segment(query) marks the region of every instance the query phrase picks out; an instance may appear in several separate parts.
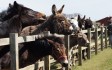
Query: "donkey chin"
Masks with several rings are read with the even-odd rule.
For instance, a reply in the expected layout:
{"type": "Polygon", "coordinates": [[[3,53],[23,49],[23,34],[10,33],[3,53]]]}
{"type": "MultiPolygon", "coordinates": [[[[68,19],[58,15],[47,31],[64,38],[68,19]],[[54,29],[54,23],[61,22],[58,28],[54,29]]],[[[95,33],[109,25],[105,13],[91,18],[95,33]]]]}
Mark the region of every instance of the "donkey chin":
{"type": "Polygon", "coordinates": [[[67,67],[68,65],[68,60],[64,58],[60,58],[62,59],[58,60],[61,64],[63,67],[67,67]]]}

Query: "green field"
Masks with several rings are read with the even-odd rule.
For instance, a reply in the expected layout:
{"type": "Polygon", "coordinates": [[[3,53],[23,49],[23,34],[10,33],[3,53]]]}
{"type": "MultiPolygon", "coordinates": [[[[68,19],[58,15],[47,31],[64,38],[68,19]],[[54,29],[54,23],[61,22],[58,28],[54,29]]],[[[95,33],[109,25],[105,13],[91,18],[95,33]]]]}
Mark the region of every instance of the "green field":
{"type": "Polygon", "coordinates": [[[82,66],[76,66],[71,69],[74,70],[112,70],[112,49],[108,48],[109,49],[104,49],[104,51],[101,51],[97,54],[99,55],[96,55],[92,54],[92,56],[90,60],[88,60],[84,61],[82,66]]]}

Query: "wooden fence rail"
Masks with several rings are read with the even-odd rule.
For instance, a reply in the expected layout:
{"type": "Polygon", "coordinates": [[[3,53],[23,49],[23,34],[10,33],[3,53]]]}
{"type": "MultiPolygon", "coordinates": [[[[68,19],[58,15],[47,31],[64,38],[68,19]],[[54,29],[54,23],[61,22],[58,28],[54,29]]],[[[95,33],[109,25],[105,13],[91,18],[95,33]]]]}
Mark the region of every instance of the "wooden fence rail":
{"type": "MultiPolygon", "coordinates": [[[[30,65],[30,67],[26,67],[21,69],[19,69],[19,62],[18,57],[19,59],[18,54],[19,54],[18,49],[18,43],[28,42],[33,41],[35,41],[35,39],[46,36],[53,35],[51,34],[47,32],[47,33],[36,35],[27,36],[23,37],[18,37],[18,34],[16,33],[11,33],[9,38],[6,38],[0,39],[0,46],[6,45],[10,45],[11,59],[11,70],[35,70],[39,68],[39,67],[43,67],[44,70],[50,70],[50,63],[55,62],[54,60],[51,60],[50,56],[46,56],[45,59],[45,61],[37,62],[34,64],[30,65]]],[[[82,50],[88,49],[87,50],[87,58],[90,59],[91,59],[91,49],[93,45],[95,45],[95,54],[98,54],[98,41],[99,43],[98,38],[98,31],[101,31],[101,39],[100,37],[101,41],[100,40],[101,48],[102,52],[104,47],[103,43],[105,38],[105,46],[107,49],[107,27],[102,27],[98,29],[99,28],[95,28],[94,32],[93,30],[92,32],[91,29],[81,31],[84,33],[87,33],[88,35],[88,39],[90,42],[89,46],[87,47],[79,47],[78,50],[73,50],[75,54],[76,53],[78,52],[79,56],[79,65],[82,65],[82,50]],[[93,42],[91,40],[91,33],[92,33],[95,32],[95,42],[93,42]],[[95,43],[93,44],[91,43],[95,43]],[[106,34],[103,34],[104,33],[106,34]],[[106,36],[103,36],[104,35],[106,36]]],[[[70,43],[70,35],[65,36],[63,35],[59,35],[55,34],[56,36],[65,37],[65,45],[67,49],[68,60],[70,61],[69,59],[70,53],[69,55],[70,51],[69,53],[70,47],[69,49],[70,43]]],[[[66,70],[69,70],[69,64],[68,67],[67,66],[66,70]]]]}

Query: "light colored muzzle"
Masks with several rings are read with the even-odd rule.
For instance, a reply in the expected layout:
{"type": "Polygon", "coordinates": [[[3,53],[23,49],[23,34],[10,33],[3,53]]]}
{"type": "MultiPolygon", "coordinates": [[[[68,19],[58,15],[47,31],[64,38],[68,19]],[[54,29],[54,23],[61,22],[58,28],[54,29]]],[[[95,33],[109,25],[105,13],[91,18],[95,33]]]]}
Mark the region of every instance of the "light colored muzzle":
{"type": "Polygon", "coordinates": [[[61,63],[63,67],[67,67],[68,65],[68,60],[67,59],[61,62],[61,63]]]}

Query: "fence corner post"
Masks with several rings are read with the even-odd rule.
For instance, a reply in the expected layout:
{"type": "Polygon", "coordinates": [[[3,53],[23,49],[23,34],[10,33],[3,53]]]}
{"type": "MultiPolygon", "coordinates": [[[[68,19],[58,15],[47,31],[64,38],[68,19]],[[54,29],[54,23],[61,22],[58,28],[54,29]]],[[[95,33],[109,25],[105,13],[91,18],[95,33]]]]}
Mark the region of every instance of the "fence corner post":
{"type": "Polygon", "coordinates": [[[18,33],[10,33],[10,46],[11,60],[11,70],[19,70],[19,59],[18,46],[18,39],[17,41],[18,37],[18,33]]]}

